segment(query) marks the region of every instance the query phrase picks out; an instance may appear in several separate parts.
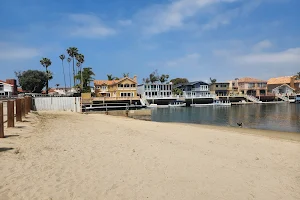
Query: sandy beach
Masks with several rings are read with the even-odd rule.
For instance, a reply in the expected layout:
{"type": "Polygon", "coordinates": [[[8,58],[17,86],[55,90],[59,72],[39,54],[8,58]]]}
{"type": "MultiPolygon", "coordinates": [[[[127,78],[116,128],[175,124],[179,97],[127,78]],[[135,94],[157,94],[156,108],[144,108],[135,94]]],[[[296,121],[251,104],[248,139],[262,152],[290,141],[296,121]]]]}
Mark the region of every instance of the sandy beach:
{"type": "Polygon", "coordinates": [[[72,199],[131,200],[153,199],[188,200],[200,199],[219,200],[249,200],[253,199],[274,200],[280,199],[289,200],[300,199],[300,144],[298,134],[284,139],[283,133],[272,133],[267,131],[249,130],[234,128],[215,128],[208,126],[200,126],[185,124],[161,123],[95,114],[58,113],[42,112],[38,114],[31,113],[24,123],[16,123],[17,128],[5,129],[7,137],[0,140],[0,199],[7,200],[13,199],[52,200],[72,199]]]}

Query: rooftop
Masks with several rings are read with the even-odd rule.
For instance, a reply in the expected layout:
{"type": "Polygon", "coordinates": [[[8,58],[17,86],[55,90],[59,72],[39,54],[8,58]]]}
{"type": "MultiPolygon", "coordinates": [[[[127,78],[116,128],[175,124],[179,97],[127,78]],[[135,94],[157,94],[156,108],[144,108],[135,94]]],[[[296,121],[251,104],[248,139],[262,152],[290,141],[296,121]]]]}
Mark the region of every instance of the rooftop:
{"type": "Polygon", "coordinates": [[[268,84],[289,84],[291,81],[292,76],[284,76],[282,77],[270,78],[267,83],[268,84]]]}
{"type": "Polygon", "coordinates": [[[123,77],[125,78],[122,78],[118,80],[94,80],[94,85],[114,85],[126,79],[128,79],[136,83],[137,83],[135,80],[128,77],[123,77]]]}
{"type": "Polygon", "coordinates": [[[250,77],[244,77],[237,80],[239,81],[237,82],[242,83],[254,83],[267,82],[267,81],[254,78],[250,77]]]}

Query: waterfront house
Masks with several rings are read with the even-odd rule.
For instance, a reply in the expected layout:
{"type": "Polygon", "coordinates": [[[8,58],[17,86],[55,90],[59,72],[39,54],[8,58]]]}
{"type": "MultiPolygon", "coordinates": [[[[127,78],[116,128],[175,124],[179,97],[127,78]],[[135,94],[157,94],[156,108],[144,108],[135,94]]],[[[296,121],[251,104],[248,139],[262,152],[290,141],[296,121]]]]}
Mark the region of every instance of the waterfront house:
{"type": "Polygon", "coordinates": [[[98,99],[104,98],[107,100],[127,100],[140,99],[137,95],[137,78],[135,75],[133,78],[125,77],[118,80],[94,80],[95,95],[99,98],[98,99]]]}
{"type": "Polygon", "coordinates": [[[146,83],[148,84],[144,84],[138,85],[138,94],[142,95],[141,96],[141,97],[145,97],[147,99],[154,99],[152,98],[160,99],[171,98],[173,97],[172,92],[173,87],[172,83],[146,83]]]}
{"type": "Polygon", "coordinates": [[[229,82],[220,82],[218,83],[211,83],[210,86],[210,92],[211,94],[215,94],[217,96],[229,96],[229,90],[230,92],[229,88],[230,84],[229,82]]]}
{"type": "Polygon", "coordinates": [[[233,80],[235,81],[230,81],[231,87],[229,87],[231,91],[232,92],[236,92],[240,94],[245,94],[255,96],[262,96],[267,95],[267,81],[249,77],[246,77],[242,78],[233,80]]]}
{"type": "Polygon", "coordinates": [[[290,96],[294,94],[295,89],[286,84],[282,84],[284,85],[281,85],[277,87],[272,90],[272,93],[277,94],[281,94],[285,96],[290,96]]]}
{"type": "Polygon", "coordinates": [[[10,97],[14,95],[17,95],[17,89],[16,80],[14,79],[8,79],[5,81],[1,81],[0,79],[0,97],[10,97]]]}
{"type": "MultiPolygon", "coordinates": [[[[279,87],[282,89],[280,90],[289,90],[288,86],[293,89],[298,91],[299,89],[299,80],[296,80],[295,76],[285,76],[281,77],[278,77],[270,78],[267,83],[268,91],[273,93],[274,89],[279,87]],[[281,87],[279,86],[283,86],[281,87]]],[[[274,90],[277,91],[279,92],[279,90],[274,90]]]]}
{"type": "Polygon", "coordinates": [[[211,97],[209,88],[209,84],[202,81],[194,81],[196,82],[191,82],[183,84],[176,85],[176,88],[178,88],[183,91],[183,96],[186,98],[209,98],[211,97]]]}

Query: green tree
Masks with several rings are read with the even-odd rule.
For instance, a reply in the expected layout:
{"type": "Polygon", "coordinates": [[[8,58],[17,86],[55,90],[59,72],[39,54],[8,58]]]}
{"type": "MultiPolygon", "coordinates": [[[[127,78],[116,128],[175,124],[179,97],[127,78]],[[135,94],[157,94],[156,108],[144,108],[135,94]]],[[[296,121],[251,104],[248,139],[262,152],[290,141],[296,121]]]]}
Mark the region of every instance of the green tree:
{"type": "Polygon", "coordinates": [[[50,59],[46,58],[42,58],[40,61],[41,64],[44,68],[45,66],[46,72],[47,75],[48,73],[48,77],[46,85],[46,94],[48,94],[48,91],[49,87],[48,89],[49,84],[49,80],[51,79],[49,76],[50,72],[48,71],[48,67],[51,66],[52,63],[50,59]]]}
{"type": "Polygon", "coordinates": [[[65,56],[66,55],[62,54],[58,57],[62,60],[62,66],[64,78],[65,89],[66,91],[66,79],[65,75],[64,66],[63,62],[65,58],[65,56]]]}
{"type": "Polygon", "coordinates": [[[169,75],[165,74],[162,74],[159,78],[160,82],[163,83],[167,82],[169,78],[169,75]]]}
{"type": "Polygon", "coordinates": [[[57,88],[61,85],[59,84],[55,84],[56,88],[59,89],[57,88]]]}
{"type": "Polygon", "coordinates": [[[94,78],[93,78],[95,75],[93,71],[92,72],[92,68],[88,67],[89,68],[83,68],[82,74],[80,70],[75,78],[78,79],[82,79],[83,85],[82,93],[83,92],[90,92],[90,82],[94,80],[94,78]]]}
{"type": "Polygon", "coordinates": [[[70,58],[71,56],[73,63],[73,79],[74,85],[73,84],[74,88],[76,83],[74,82],[76,81],[75,76],[75,57],[76,57],[78,53],[78,49],[75,47],[69,47],[67,50],[67,54],[68,54],[70,58]]]}
{"type": "Polygon", "coordinates": [[[217,80],[215,79],[210,78],[210,80],[212,84],[216,83],[217,80]]]}
{"type": "Polygon", "coordinates": [[[300,72],[296,72],[298,73],[295,75],[296,80],[300,80],[300,72]]]}
{"type": "Polygon", "coordinates": [[[112,74],[107,74],[107,79],[109,80],[113,80],[114,79],[112,74]]]}
{"type": "MultiPolygon", "coordinates": [[[[82,64],[83,64],[85,60],[84,59],[84,55],[82,54],[78,54],[77,53],[76,58],[78,64],[79,62],[78,71],[81,71],[82,73],[82,64]]],[[[81,73],[81,78],[79,80],[81,88],[82,90],[83,88],[83,84],[82,75],[81,73]]]]}
{"type": "Polygon", "coordinates": [[[184,84],[189,82],[188,79],[184,78],[176,78],[169,81],[172,82],[173,85],[184,84]]]}
{"type": "Polygon", "coordinates": [[[173,94],[178,95],[183,95],[183,91],[181,89],[177,88],[173,88],[172,90],[173,94]]]}
{"type": "Polygon", "coordinates": [[[71,76],[72,78],[71,74],[71,70],[70,63],[72,59],[71,59],[69,56],[67,60],[69,67],[69,77],[70,85],[70,89],[72,86],[72,82],[71,84],[72,80],[71,76]]]}
{"type": "Polygon", "coordinates": [[[45,72],[37,70],[26,70],[28,71],[19,72],[15,72],[15,74],[18,79],[19,84],[23,90],[28,91],[34,93],[41,93],[43,88],[45,87],[49,79],[48,75],[45,72]]]}
{"type": "Polygon", "coordinates": [[[157,70],[156,70],[149,75],[149,79],[151,83],[155,83],[155,82],[159,81],[159,76],[157,72],[157,70]]]}
{"type": "Polygon", "coordinates": [[[150,83],[150,79],[148,78],[143,78],[143,82],[146,84],[149,84],[150,83]]]}
{"type": "Polygon", "coordinates": [[[129,77],[129,73],[123,73],[123,77],[129,77]]]}

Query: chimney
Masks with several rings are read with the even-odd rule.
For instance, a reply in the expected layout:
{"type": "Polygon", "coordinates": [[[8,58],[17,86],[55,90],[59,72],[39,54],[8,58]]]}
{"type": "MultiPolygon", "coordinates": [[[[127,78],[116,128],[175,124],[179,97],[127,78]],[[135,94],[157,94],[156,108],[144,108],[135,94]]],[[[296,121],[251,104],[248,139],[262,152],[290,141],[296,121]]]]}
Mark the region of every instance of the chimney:
{"type": "Polygon", "coordinates": [[[136,74],[133,78],[134,81],[137,82],[137,77],[136,74]]]}
{"type": "Polygon", "coordinates": [[[17,87],[16,80],[14,79],[6,79],[6,83],[13,85],[13,89],[12,93],[13,95],[17,95],[17,87]]]}
{"type": "Polygon", "coordinates": [[[290,80],[290,87],[293,87],[291,88],[296,89],[295,86],[295,81],[296,77],[294,76],[292,76],[290,80]]]}

